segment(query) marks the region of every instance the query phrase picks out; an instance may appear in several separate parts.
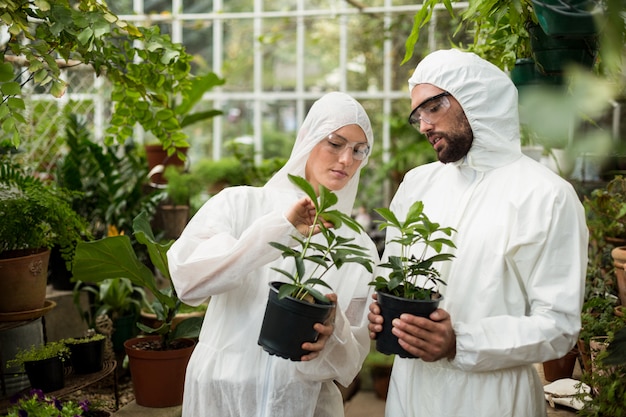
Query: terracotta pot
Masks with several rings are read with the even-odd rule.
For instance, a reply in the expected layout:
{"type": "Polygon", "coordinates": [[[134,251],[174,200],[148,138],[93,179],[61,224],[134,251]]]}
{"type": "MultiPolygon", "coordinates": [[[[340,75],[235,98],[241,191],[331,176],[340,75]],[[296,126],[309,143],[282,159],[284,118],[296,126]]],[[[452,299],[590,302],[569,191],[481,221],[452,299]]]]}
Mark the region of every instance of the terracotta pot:
{"type": "MultiPolygon", "coordinates": [[[[169,157],[161,144],[154,144],[152,145],[145,145],[146,155],[149,171],[150,182],[156,184],[166,184],[167,180],[163,176],[166,167],[170,165],[180,166],[181,167],[185,166],[185,161],[179,158],[176,152],[169,157]]],[[[186,155],[189,148],[175,148],[179,151],[186,155]]]]}
{"type": "Polygon", "coordinates": [[[543,362],[544,377],[546,381],[551,382],[560,379],[572,377],[575,364],[578,354],[578,348],[574,348],[561,358],[543,362]]]}
{"type": "Polygon", "coordinates": [[[124,344],[125,350],[128,357],[136,404],[146,407],[160,408],[177,406],[182,404],[186,368],[196,342],[192,339],[178,339],[185,342],[185,348],[170,350],[145,350],[135,347],[143,341],[159,340],[160,336],[147,336],[129,339],[124,344]]]}
{"type": "Polygon", "coordinates": [[[408,313],[416,316],[427,317],[436,310],[440,302],[443,298],[441,295],[438,299],[424,300],[414,300],[402,298],[379,291],[377,292],[379,304],[383,318],[383,330],[377,334],[376,343],[376,350],[382,353],[390,355],[395,354],[404,358],[417,358],[405,350],[398,344],[398,339],[392,332],[392,321],[404,313],[408,313]]]}
{"type": "Polygon", "coordinates": [[[611,251],[611,255],[613,259],[613,264],[615,268],[616,284],[618,296],[622,305],[626,306],[626,276],[624,268],[626,264],[626,246],[620,246],[615,248],[611,251]]]}
{"type": "Polygon", "coordinates": [[[50,254],[50,250],[41,250],[36,253],[18,257],[5,259],[0,259],[0,313],[8,313],[41,309],[44,307],[46,292],[48,265],[50,254]]]}
{"type": "Polygon", "coordinates": [[[372,365],[370,369],[370,373],[372,378],[373,389],[377,397],[383,400],[386,400],[389,386],[392,369],[392,366],[388,365],[372,365]]]}
{"type": "Polygon", "coordinates": [[[161,205],[157,209],[161,217],[162,227],[165,239],[177,239],[181,234],[187,224],[189,219],[190,207],[187,205],[161,205]]]}

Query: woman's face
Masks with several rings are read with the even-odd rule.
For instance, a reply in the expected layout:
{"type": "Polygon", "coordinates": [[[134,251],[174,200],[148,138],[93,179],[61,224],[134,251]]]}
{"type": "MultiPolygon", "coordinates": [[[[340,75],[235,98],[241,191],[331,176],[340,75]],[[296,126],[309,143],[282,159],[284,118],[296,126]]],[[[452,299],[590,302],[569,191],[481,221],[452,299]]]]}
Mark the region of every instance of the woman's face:
{"type": "Polygon", "coordinates": [[[359,169],[362,161],[358,159],[365,150],[369,150],[365,134],[361,127],[352,123],[337,130],[327,137],[321,140],[312,150],[307,161],[305,171],[306,179],[314,188],[317,193],[319,184],[323,185],[331,191],[337,191],[342,189],[359,169]]]}

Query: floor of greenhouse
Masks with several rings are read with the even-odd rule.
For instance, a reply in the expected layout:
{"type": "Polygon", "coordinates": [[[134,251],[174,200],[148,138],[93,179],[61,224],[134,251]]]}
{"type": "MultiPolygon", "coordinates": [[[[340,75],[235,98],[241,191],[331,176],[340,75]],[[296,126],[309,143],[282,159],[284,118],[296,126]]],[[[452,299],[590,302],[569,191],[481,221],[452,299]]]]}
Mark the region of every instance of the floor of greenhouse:
{"type": "MultiPolygon", "coordinates": [[[[345,417],[384,417],[385,401],[377,397],[373,391],[369,390],[359,390],[345,405],[345,417]]],[[[131,402],[113,415],[117,417],[137,417],[149,415],[152,417],[179,417],[181,414],[181,407],[175,407],[158,409],[139,406],[135,402],[131,402]]],[[[547,404],[547,413],[548,417],[574,417],[578,414],[573,409],[557,405],[554,408],[547,404]]],[[[573,378],[577,378],[580,374],[580,369],[577,363],[573,378]]],[[[543,371],[541,366],[536,367],[543,380],[543,371]]]]}

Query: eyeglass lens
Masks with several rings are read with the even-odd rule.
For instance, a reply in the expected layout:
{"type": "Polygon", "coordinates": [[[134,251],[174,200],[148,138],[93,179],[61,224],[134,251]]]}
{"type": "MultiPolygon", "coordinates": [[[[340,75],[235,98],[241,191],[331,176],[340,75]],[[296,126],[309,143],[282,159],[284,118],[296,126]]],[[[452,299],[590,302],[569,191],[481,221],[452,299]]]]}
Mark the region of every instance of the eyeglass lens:
{"type": "Polygon", "coordinates": [[[442,116],[446,114],[447,111],[450,107],[450,103],[448,97],[450,95],[448,92],[444,92],[428,99],[423,102],[412,111],[408,119],[409,124],[417,129],[419,129],[422,120],[429,124],[433,124],[440,120],[442,116]]]}
{"type": "Polygon", "coordinates": [[[341,154],[346,148],[352,148],[352,157],[357,160],[363,160],[368,155],[369,151],[369,144],[364,142],[351,143],[345,138],[335,133],[331,133],[326,139],[328,145],[328,149],[333,153],[337,154],[341,154]]]}

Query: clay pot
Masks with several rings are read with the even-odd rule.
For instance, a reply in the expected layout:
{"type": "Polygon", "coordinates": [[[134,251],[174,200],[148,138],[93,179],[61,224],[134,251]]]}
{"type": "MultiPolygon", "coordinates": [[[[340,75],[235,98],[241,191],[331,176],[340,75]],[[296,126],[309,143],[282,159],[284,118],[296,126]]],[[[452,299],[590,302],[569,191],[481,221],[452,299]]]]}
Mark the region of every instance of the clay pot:
{"type": "Polygon", "coordinates": [[[626,246],[620,246],[615,248],[611,251],[611,255],[613,259],[613,264],[615,268],[616,281],[616,285],[619,299],[622,305],[626,306],[626,275],[624,269],[626,262],[626,246]]]}

